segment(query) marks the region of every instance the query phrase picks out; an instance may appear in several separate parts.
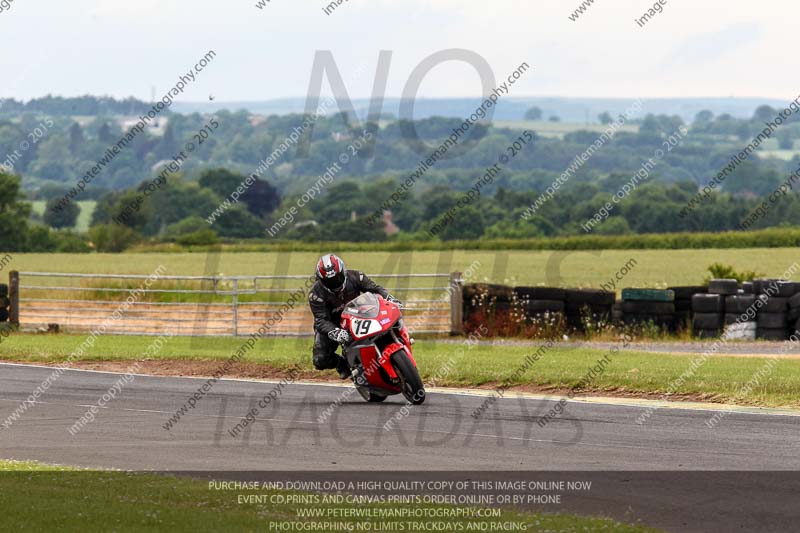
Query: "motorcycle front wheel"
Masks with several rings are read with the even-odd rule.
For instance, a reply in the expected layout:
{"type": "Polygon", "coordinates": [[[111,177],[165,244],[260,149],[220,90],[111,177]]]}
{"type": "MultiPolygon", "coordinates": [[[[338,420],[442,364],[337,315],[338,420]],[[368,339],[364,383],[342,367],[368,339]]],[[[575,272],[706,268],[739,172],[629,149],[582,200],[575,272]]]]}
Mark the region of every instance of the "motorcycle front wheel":
{"type": "Polygon", "coordinates": [[[401,390],[403,395],[407,401],[414,405],[419,405],[425,402],[426,393],[420,376],[418,370],[404,350],[393,353],[391,359],[392,365],[401,380],[401,390]]]}

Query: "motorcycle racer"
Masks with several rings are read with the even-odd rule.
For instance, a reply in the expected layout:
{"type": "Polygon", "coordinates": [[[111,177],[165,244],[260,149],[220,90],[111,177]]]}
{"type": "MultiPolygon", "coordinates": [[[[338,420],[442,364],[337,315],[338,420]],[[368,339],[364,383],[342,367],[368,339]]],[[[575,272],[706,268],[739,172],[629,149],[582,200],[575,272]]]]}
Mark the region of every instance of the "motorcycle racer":
{"type": "Polygon", "coordinates": [[[391,296],[386,289],[374,282],[362,272],[357,270],[347,270],[341,258],[334,254],[325,254],[317,261],[316,272],[317,280],[310,290],[308,297],[311,310],[314,316],[314,324],[315,338],[313,348],[313,364],[317,370],[336,369],[341,379],[347,379],[350,375],[350,369],[345,359],[336,353],[338,345],[347,343],[351,340],[348,332],[339,327],[342,312],[347,302],[366,292],[379,294],[387,300],[401,305],[399,301],[391,296]]]}

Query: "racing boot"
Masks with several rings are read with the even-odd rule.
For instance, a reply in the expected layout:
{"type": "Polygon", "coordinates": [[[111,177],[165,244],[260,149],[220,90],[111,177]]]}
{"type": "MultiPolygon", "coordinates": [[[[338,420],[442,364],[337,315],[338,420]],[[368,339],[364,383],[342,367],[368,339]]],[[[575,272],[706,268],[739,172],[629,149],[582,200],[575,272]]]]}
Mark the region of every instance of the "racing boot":
{"type": "Polygon", "coordinates": [[[351,377],[351,371],[347,362],[344,357],[340,356],[338,361],[336,369],[340,379],[344,380],[351,377]]]}

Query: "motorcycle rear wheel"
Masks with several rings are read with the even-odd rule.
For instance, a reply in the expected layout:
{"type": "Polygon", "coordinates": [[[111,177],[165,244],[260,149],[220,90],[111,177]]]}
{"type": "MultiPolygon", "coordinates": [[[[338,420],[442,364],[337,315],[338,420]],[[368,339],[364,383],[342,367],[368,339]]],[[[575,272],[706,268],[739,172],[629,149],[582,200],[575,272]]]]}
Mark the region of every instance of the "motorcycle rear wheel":
{"type": "Polygon", "coordinates": [[[426,393],[421,378],[417,369],[404,350],[393,353],[390,360],[401,381],[401,390],[403,395],[407,401],[414,405],[420,405],[425,402],[426,393]]]}

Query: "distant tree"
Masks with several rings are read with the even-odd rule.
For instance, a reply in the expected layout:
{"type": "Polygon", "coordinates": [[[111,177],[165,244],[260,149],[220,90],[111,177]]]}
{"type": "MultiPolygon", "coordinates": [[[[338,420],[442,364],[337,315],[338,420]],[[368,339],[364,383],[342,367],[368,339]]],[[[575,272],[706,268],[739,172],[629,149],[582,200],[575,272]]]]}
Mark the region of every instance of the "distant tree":
{"type": "Polygon", "coordinates": [[[736,134],[738,135],[739,139],[743,141],[747,140],[752,137],[752,128],[750,123],[742,121],[736,129],[736,134]]]}
{"type": "Polygon", "coordinates": [[[250,185],[242,196],[242,200],[246,203],[248,210],[255,215],[261,217],[273,212],[280,203],[281,198],[276,188],[269,183],[265,181],[258,179],[250,185]]]}
{"type": "Polygon", "coordinates": [[[779,144],[779,148],[785,150],[792,150],[794,143],[794,138],[792,132],[788,130],[780,130],[777,135],[778,142],[779,144]]]}
{"type": "Polygon", "coordinates": [[[595,229],[595,233],[602,235],[624,235],[633,233],[627,221],[622,217],[618,216],[614,216],[609,218],[595,229]]]}
{"type": "Polygon", "coordinates": [[[65,181],[71,178],[74,174],[74,170],[71,166],[71,154],[68,148],[68,141],[63,133],[57,133],[37,143],[36,159],[34,163],[30,166],[29,171],[39,177],[56,181],[65,181]]]}
{"type": "Polygon", "coordinates": [[[42,178],[55,181],[64,181],[68,179],[72,173],[67,160],[62,160],[60,161],[44,159],[38,159],[29,169],[30,173],[42,178]]]}
{"type": "MultiPolygon", "coordinates": [[[[114,192],[110,192],[100,197],[97,201],[95,208],[92,213],[89,226],[92,226],[105,223],[110,223],[113,217],[117,214],[115,210],[115,205],[121,193],[116,191],[114,192]]],[[[64,193],[59,193],[59,196],[63,196],[64,193]]]]}
{"type": "Polygon", "coordinates": [[[589,131],[585,130],[577,130],[564,135],[564,141],[569,142],[573,142],[587,145],[592,144],[596,140],[598,136],[596,132],[589,131]]]}
{"type": "Polygon", "coordinates": [[[198,180],[200,186],[210,189],[223,199],[229,197],[232,192],[247,178],[243,175],[224,168],[214,168],[202,172],[198,180]]]}
{"type": "Polygon", "coordinates": [[[485,220],[482,211],[470,205],[456,211],[452,219],[438,235],[443,240],[471,240],[478,239],[483,236],[485,229],[485,220]]]}
{"type": "Polygon", "coordinates": [[[422,222],[435,220],[451,208],[455,206],[458,200],[458,196],[448,187],[444,185],[436,185],[420,197],[420,223],[418,229],[423,229],[422,222]]]}
{"type": "Polygon", "coordinates": [[[145,112],[152,104],[130,98],[123,100],[118,100],[108,97],[99,97],[87,95],[67,98],[59,96],[46,95],[48,96],[32,99],[26,103],[18,102],[12,99],[0,99],[0,111],[12,111],[17,114],[25,111],[39,115],[44,114],[50,115],[67,116],[83,115],[87,116],[100,114],[115,115],[133,115],[145,112]]]}
{"type": "MultiPolygon", "coordinates": [[[[168,177],[168,187],[163,187],[160,191],[149,196],[149,200],[144,203],[142,207],[143,211],[149,205],[153,212],[142,232],[146,235],[157,235],[165,226],[179,221],[192,215],[207,217],[220,205],[220,198],[212,191],[193,182],[184,182],[178,178],[168,177]]],[[[220,219],[214,224],[220,223],[220,219]]]]}
{"type": "MultiPolygon", "coordinates": [[[[248,211],[259,217],[272,212],[280,203],[280,197],[276,189],[269,183],[259,179],[249,185],[243,185],[244,191],[239,198],[246,206],[248,211]]],[[[221,168],[205,170],[200,176],[198,182],[200,186],[208,188],[215,192],[222,199],[228,198],[248,179],[244,175],[221,168]]]]}
{"type": "Polygon", "coordinates": [[[160,140],[155,150],[160,159],[169,159],[173,157],[178,150],[178,144],[176,140],[174,120],[170,119],[167,124],[164,130],[164,134],[160,140]]]}
{"type": "Polygon", "coordinates": [[[104,143],[108,143],[112,141],[113,137],[111,128],[107,121],[103,123],[98,130],[98,137],[100,141],[104,143]]]}
{"type": "Polygon", "coordinates": [[[647,114],[642,121],[639,128],[639,133],[649,133],[656,134],[660,133],[660,127],[659,122],[654,114],[647,114]]]}
{"type": "MultiPolygon", "coordinates": [[[[164,135],[143,132],[103,167],[95,182],[77,199],[98,199],[91,226],[110,224],[127,226],[147,238],[168,239],[167,228],[192,216],[192,227],[180,226],[181,236],[213,229],[223,239],[260,236],[315,183],[340,154],[362,134],[339,113],[319,118],[305,156],[282,142],[304,121],[301,114],[256,117],[244,111],[223,111],[218,112],[219,126],[188,160],[187,172],[202,174],[201,183],[173,174],[167,185],[134,206],[141,182],[153,178],[153,167],[159,160],[170,159],[206,122],[200,114],[170,114],[164,135]],[[280,153],[261,180],[245,187],[231,216],[214,221],[210,216],[248,177],[238,169],[253,169],[278,148],[280,153]],[[127,210],[129,216],[121,225],[113,219],[127,210]],[[280,189],[295,195],[282,199],[277,194],[280,189]]],[[[403,137],[404,127],[415,130],[425,155],[461,126],[457,119],[431,117],[403,125],[396,121],[371,126],[381,145],[370,157],[353,156],[332,183],[324,185],[281,232],[282,239],[386,240],[383,221],[370,227],[362,222],[381,205],[386,205],[400,233],[391,240],[428,239],[427,230],[472,187],[484,167],[497,161],[497,151],[521,135],[511,129],[475,124],[469,135],[470,149],[468,158],[442,159],[426,172],[426,179],[396,201],[396,189],[419,164],[421,158],[403,137]]],[[[542,205],[535,215],[520,221],[522,214],[596,136],[583,128],[561,136],[534,138],[478,200],[484,229],[480,237],[516,238],[581,234],[580,225],[632,178],[630,173],[641,166],[643,154],[653,153],[682,123],[678,117],[661,113],[636,121],[638,131],[617,132],[614,142],[603,147],[602,155],[585,162],[557,192],[557,198],[542,205]]],[[[800,166],[800,157],[790,163],[751,155],[702,206],[684,218],[674,216],[697,192],[698,187],[728,165],[731,155],[756,136],[775,115],[768,106],[743,119],[698,109],[692,128],[697,134],[661,161],[647,182],[660,188],[646,193],[638,185],[635,199],[623,202],[597,233],[633,231],[731,230],[781,182],[778,173],[800,166]],[[681,186],[664,185],[680,181],[692,182],[681,186]]],[[[37,102],[38,110],[22,105],[16,112],[0,108],[0,155],[7,171],[24,174],[31,201],[62,197],[122,134],[117,117],[120,103],[101,98],[77,99],[50,97],[37,102]],[[13,154],[26,134],[40,125],[46,109],[53,117],[73,111],[93,118],[87,123],[61,118],[21,156],[13,154]]],[[[769,227],[800,222],[800,197],[787,196],[754,226],[769,227]]],[[[59,247],[64,231],[42,226],[32,235],[34,222],[28,215],[25,250],[35,243],[42,251],[59,247]]],[[[800,135],[800,124],[785,124],[775,133],[773,146],[785,147],[800,135]]],[[[199,243],[212,237],[206,231],[187,240],[199,243]]],[[[137,104],[124,104],[126,117],[137,104]]],[[[595,113],[596,118],[608,122],[608,115],[595,113]]],[[[555,113],[547,108],[540,121],[555,113]]]]}
{"type": "Polygon", "coordinates": [[[237,205],[228,210],[217,219],[214,225],[220,236],[226,237],[243,238],[247,238],[263,236],[265,227],[256,217],[243,207],[237,205]]]}
{"type": "Polygon", "coordinates": [[[648,134],[668,136],[674,134],[684,123],[682,119],[676,115],[673,116],[648,114],[642,121],[639,132],[648,134]]]}
{"type": "Polygon", "coordinates": [[[126,190],[113,194],[115,201],[107,211],[111,220],[116,223],[126,226],[138,231],[143,231],[147,225],[154,217],[155,213],[150,196],[140,201],[140,193],[134,190],[126,190]]]}
{"type": "Polygon", "coordinates": [[[333,241],[345,239],[354,242],[371,242],[385,240],[386,237],[384,233],[382,224],[376,224],[372,226],[359,221],[355,222],[348,220],[319,226],[319,239],[333,241]]]}
{"type": "MultiPolygon", "coordinates": [[[[413,188],[406,193],[406,199],[402,205],[392,209],[392,221],[405,231],[411,231],[420,218],[421,207],[420,202],[416,201],[416,195],[413,188]]],[[[370,183],[363,185],[363,193],[369,205],[376,206],[381,204],[395,192],[398,186],[398,182],[390,178],[383,178],[370,183]]]]}
{"type": "Polygon", "coordinates": [[[527,110],[525,114],[525,119],[535,121],[541,120],[543,114],[542,110],[538,107],[534,106],[527,110]]]}
{"type": "Polygon", "coordinates": [[[218,237],[217,232],[210,228],[204,219],[198,216],[191,216],[167,227],[164,232],[163,237],[173,239],[180,244],[185,245],[203,245],[218,243],[218,237]]]}
{"type": "Polygon", "coordinates": [[[777,113],[775,109],[770,106],[766,105],[762,105],[757,108],[754,113],[753,120],[760,122],[767,122],[773,120],[777,113]]]}
{"type": "Polygon", "coordinates": [[[551,115],[548,120],[551,122],[560,122],[560,117],[559,117],[555,115],[551,115]]]}
{"type": "Polygon", "coordinates": [[[367,199],[361,192],[360,185],[356,181],[345,180],[330,185],[325,189],[325,194],[320,197],[319,202],[315,202],[313,209],[314,218],[319,222],[327,224],[332,221],[350,221],[353,212],[364,214],[371,213],[375,204],[370,204],[367,199]]]}
{"type": "Polygon", "coordinates": [[[48,225],[56,229],[67,228],[72,228],[76,225],[77,219],[80,213],[80,208],[74,200],[58,211],[56,208],[61,199],[57,198],[52,198],[46,202],[45,211],[43,217],[43,221],[48,225]]]}
{"type": "Polygon", "coordinates": [[[22,202],[23,198],[20,192],[20,177],[0,171],[0,229],[0,250],[7,251],[22,251],[25,245],[28,219],[30,213],[30,204],[22,202]]]}
{"type": "Polygon", "coordinates": [[[16,100],[12,98],[7,98],[5,99],[0,99],[0,111],[17,114],[21,113],[25,109],[25,104],[16,100]]]}
{"type": "Polygon", "coordinates": [[[30,191],[30,198],[33,200],[45,200],[56,197],[60,197],[67,193],[70,187],[65,184],[46,183],[34,191],[30,191]]]}
{"type": "Polygon", "coordinates": [[[726,180],[724,184],[724,190],[734,195],[759,195],[763,196],[767,195],[780,185],[781,181],[780,173],[773,169],[764,169],[758,166],[754,157],[751,160],[743,161],[737,169],[726,180]]]}
{"type": "Polygon", "coordinates": [[[89,236],[91,241],[98,252],[105,252],[118,253],[123,251],[130,246],[140,240],[141,236],[130,228],[116,224],[102,224],[90,227],[89,236]]]}
{"type": "Polygon", "coordinates": [[[56,244],[52,230],[46,226],[39,224],[33,224],[28,231],[27,240],[27,244],[25,249],[27,252],[40,253],[52,252],[56,249],[56,244]]]}
{"type": "Polygon", "coordinates": [[[79,154],[85,143],[85,139],[83,131],[80,125],[76,122],[70,126],[68,133],[69,137],[69,149],[72,154],[75,155],[79,154]]]}
{"type": "Polygon", "coordinates": [[[709,123],[713,120],[714,116],[712,112],[708,110],[702,110],[696,114],[694,119],[694,123],[700,125],[709,123]]]}
{"type": "Polygon", "coordinates": [[[197,232],[206,229],[209,227],[206,221],[199,216],[193,215],[173,224],[168,225],[163,234],[166,238],[172,238],[183,235],[197,232]]]}
{"type": "Polygon", "coordinates": [[[611,115],[606,111],[598,115],[598,118],[601,123],[605,125],[610,124],[614,121],[611,115]]]}

